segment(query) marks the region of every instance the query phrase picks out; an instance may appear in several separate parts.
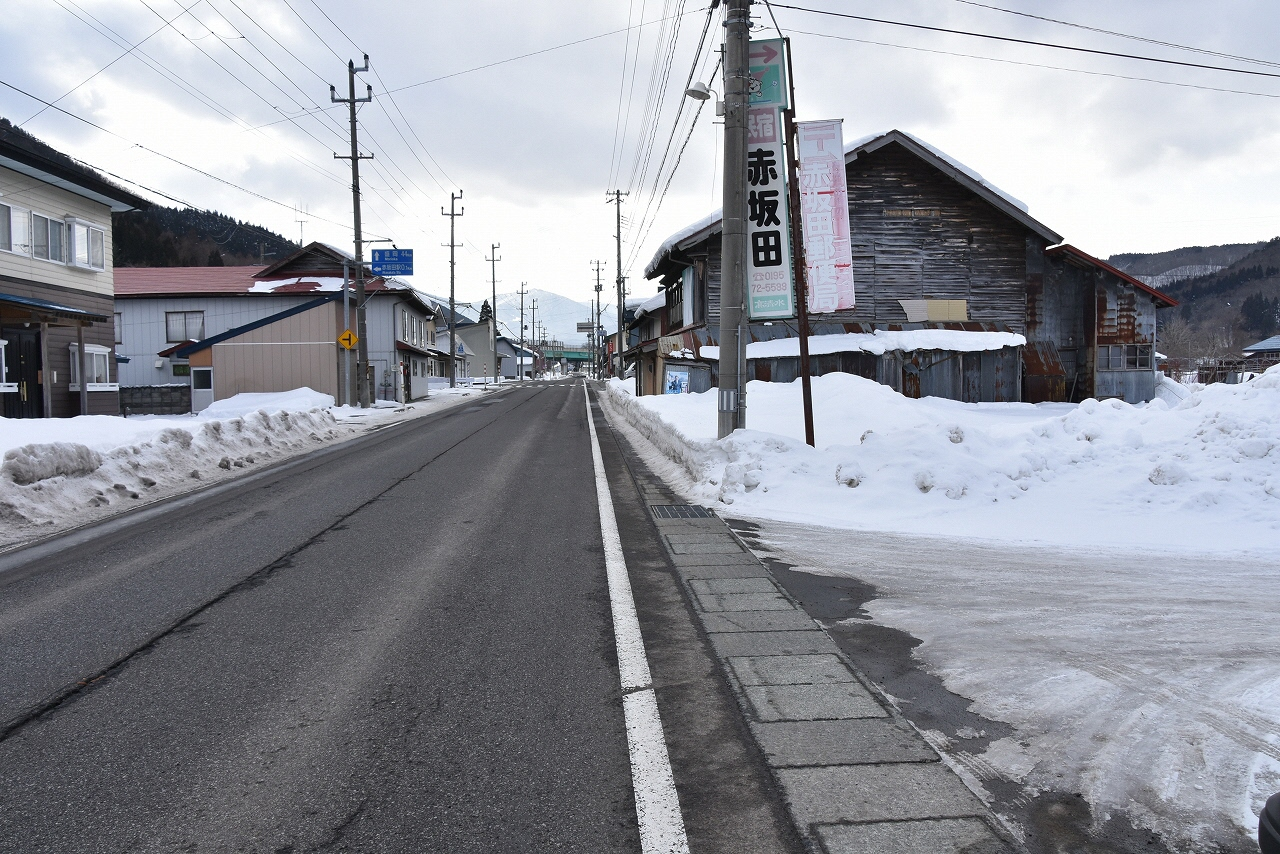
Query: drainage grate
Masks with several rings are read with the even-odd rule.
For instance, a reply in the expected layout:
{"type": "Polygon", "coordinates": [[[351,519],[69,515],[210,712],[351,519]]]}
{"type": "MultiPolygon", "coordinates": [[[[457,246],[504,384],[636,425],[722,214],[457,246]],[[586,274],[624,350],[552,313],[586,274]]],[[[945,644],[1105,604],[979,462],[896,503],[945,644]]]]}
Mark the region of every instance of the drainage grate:
{"type": "Polygon", "coordinates": [[[704,507],[691,505],[650,505],[651,514],[656,518],[715,518],[714,514],[704,507]]]}

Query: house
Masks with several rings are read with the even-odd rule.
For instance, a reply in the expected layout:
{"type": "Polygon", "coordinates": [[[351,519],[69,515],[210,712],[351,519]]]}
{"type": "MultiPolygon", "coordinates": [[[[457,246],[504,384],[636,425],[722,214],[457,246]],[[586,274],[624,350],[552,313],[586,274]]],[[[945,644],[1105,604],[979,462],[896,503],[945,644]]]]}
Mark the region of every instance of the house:
{"type": "MultiPolygon", "coordinates": [[[[869,136],[844,147],[856,306],[811,316],[811,336],[830,337],[812,346],[811,374],[845,371],[883,382],[909,396],[933,395],[965,401],[1078,400],[1091,395],[1147,401],[1154,393],[1155,311],[1175,301],[1063,242],[1061,236],[1032,217],[1024,204],[985,181],[979,174],[909,134],[896,130],[869,136]]],[[[668,364],[687,374],[687,389],[698,390],[715,386],[720,323],[720,215],[719,211],[667,238],[644,272],[657,282],[665,300],[660,335],[647,326],[627,349],[628,360],[663,378],[668,364]]],[[[749,322],[745,331],[746,376],[751,379],[789,382],[799,376],[798,344],[775,343],[797,335],[794,320],[749,322]]],[[[633,323],[652,324],[654,305],[633,323]]]]}
{"type": "MultiPolygon", "coordinates": [[[[121,405],[133,413],[199,411],[202,403],[244,391],[277,391],[300,376],[322,374],[313,387],[342,399],[350,360],[353,372],[355,357],[337,344],[337,337],[347,328],[355,330],[354,287],[348,287],[347,318],[343,314],[344,269],[348,274],[354,261],[347,253],[321,243],[313,243],[266,267],[122,268],[117,271],[118,350],[128,361],[120,366],[121,405]],[[232,358],[231,353],[254,351],[273,358],[232,358]],[[297,357],[304,362],[286,367],[280,360],[297,357]],[[315,367],[322,351],[324,368],[315,367]]],[[[376,398],[399,401],[424,396],[431,376],[447,375],[449,353],[436,332],[440,311],[435,302],[400,280],[373,276],[366,266],[366,327],[372,388],[376,398]]]]}
{"type": "Polygon", "coordinates": [[[148,202],[0,119],[0,390],[5,418],[67,417],[82,414],[119,414],[113,299],[114,291],[110,214],[149,207],[148,202]]]}

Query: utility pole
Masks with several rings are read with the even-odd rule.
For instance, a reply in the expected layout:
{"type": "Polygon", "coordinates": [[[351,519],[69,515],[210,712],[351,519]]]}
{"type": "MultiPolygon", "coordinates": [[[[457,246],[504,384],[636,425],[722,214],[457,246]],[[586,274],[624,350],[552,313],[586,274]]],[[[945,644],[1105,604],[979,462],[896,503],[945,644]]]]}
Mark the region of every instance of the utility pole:
{"type": "Polygon", "coordinates": [[[725,92],[724,159],[722,225],[722,275],[721,279],[717,435],[721,439],[744,425],[745,393],[742,359],[744,352],[743,327],[746,262],[746,180],[748,87],[749,73],[750,0],[726,0],[724,69],[725,92]]]}
{"type": "Polygon", "coordinates": [[[524,381],[524,370],[523,366],[524,362],[525,325],[524,320],[524,298],[527,293],[527,282],[522,282],[519,293],[520,297],[520,321],[519,344],[519,351],[517,355],[517,371],[520,382],[524,381]]]}
{"type": "MultiPolygon", "coordinates": [[[[591,262],[594,268],[596,276],[595,293],[596,293],[595,302],[592,313],[593,328],[592,339],[597,348],[603,348],[603,342],[599,333],[599,307],[601,300],[602,288],[601,273],[604,262],[598,259],[591,262]]],[[[596,368],[597,379],[599,379],[600,359],[598,352],[593,351],[593,362],[596,368]]]]}
{"type": "Polygon", "coordinates": [[[456,387],[455,297],[455,250],[458,245],[455,240],[455,228],[456,218],[461,216],[465,213],[465,209],[455,212],[455,203],[463,197],[460,189],[456,195],[451,192],[451,201],[450,210],[446,213],[442,206],[442,215],[450,218],[450,241],[447,245],[450,249],[450,313],[448,326],[450,347],[449,372],[450,388],[456,387]]]}
{"type": "Polygon", "coordinates": [[[500,247],[500,243],[491,244],[491,256],[485,259],[491,263],[491,277],[492,293],[490,306],[491,311],[493,361],[493,376],[495,385],[499,383],[499,359],[496,344],[497,336],[496,301],[496,262],[502,260],[496,253],[500,247]]]}
{"type": "Polygon", "coordinates": [[[351,160],[353,206],[356,289],[357,337],[357,385],[360,408],[369,408],[371,401],[371,392],[368,373],[368,345],[367,341],[365,273],[363,265],[363,243],[361,223],[359,161],[363,159],[372,159],[374,155],[361,155],[358,150],[356,104],[370,102],[372,98],[371,86],[366,85],[367,95],[358,99],[355,94],[355,74],[369,71],[369,56],[364,53],[364,62],[360,68],[355,67],[353,60],[348,62],[349,98],[341,99],[336,96],[336,87],[331,85],[331,102],[349,104],[350,156],[333,155],[335,159],[347,159],[351,160]]]}
{"type": "MultiPolygon", "coordinates": [[[[616,242],[617,262],[616,273],[618,330],[617,337],[617,366],[616,375],[620,378],[624,375],[623,351],[625,347],[625,331],[623,325],[625,297],[625,282],[622,271],[621,204],[623,196],[630,194],[617,189],[606,194],[613,196],[611,203],[616,204],[616,242]]],[[[745,135],[744,137],[744,159],[745,157],[745,135]]]]}
{"type": "Polygon", "coordinates": [[[802,227],[802,216],[798,175],[798,137],[795,119],[795,92],[789,38],[784,40],[786,54],[788,81],[790,88],[789,107],[783,112],[785,128],[785,144],[787,155],[787,174],[792,236],[792,253],[796,284],[796,291],[803,418],[807,444],[816,448],[813,407],[809,344],[810,328],[808,312],[807,267],[802,227]]]}
{"type": "Polygon", "coordinates": [[[539,334],[537,320],[537,298],[532,300],[530,327],[532,332],[532,348],[534,355],[534,364],[533,373],[536,375],[538,368],[538,346],[539,334]]]}

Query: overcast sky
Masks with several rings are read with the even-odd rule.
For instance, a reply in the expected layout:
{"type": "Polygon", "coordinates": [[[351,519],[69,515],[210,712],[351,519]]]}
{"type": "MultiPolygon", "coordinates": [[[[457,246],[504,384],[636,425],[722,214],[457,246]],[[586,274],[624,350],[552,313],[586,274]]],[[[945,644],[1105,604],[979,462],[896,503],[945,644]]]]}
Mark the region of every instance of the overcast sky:
{"type": "MultiPolygon", "coordinates": [[[[269,0],[6,0],[0,22],[0,80],[52,102],[72,90],[58,105],[110,134],[53,110],[0,86],[0,113],[71,156],[170,196],[299,238],[324,240],[348,248],[351,243],[350,167],[332,155],[348,151],[345,107],[331,107],[328,84],[345,96],[347,59],[370,53],[375,102],[360,108],[362,149],[376,155],[362,166],[366,236],[387,237],[416,252],[417,287],[448,293],[448,194],[460,189],[458,298],[478,302],[489,294],[489,246],[499,242],[498,292],[513,291],[522,283],[586,300],[595,282],[590,261],[604,259],[607,303],[614,273],[613,211],[604,194],[615,186],[631,192],[624,202],[624,267],[634,295],[652,294],[642,269],[666,235],[719,206],[720,128],[709,105],[701,111],[660,209],[656,205],[697,104],[688,100],[664,170],[658,171],[707,16],[705,5],[675,0],[470,0],[466,3],[269,0]],[[142,149],[136,143],[272,200],[263,200],[142,149]],[[131,55],[102,33],[109,28],[126,47],[144,41],[131,55]]],[[[844,118],[846,140],[894,127],[913,133],[1029,205],[1031,214],[1092,255],[1268,239],[1280,233],[1280,79],[1119,59],[843,19],[775,7],[778,25],[792,37],[799,118],[844,118]]],[[[990,0],[988,5],[1270,63],[1280,63],[1280,14],[1273,0],[1163,0],[1159,2],[990,0]]],[[[1032,19],[958,0],[788,0],[793,5],[1280,75],[1280,64],[1249,63],[1032,19]]],[[[722,32],[718,10],[694,76],[709,78],[722,32]]],[[[755,4],[758,38],[775,35],[764,4],[755,4]]]]}

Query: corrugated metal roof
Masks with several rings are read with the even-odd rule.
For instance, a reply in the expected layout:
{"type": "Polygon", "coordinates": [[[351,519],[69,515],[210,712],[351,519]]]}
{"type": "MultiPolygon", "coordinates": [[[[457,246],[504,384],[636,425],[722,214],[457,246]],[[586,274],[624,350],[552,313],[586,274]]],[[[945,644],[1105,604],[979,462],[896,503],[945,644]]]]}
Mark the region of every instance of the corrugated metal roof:
{"type": "Polygon", "coordinates": [[[1079,262],[1096,267],[1112,274],[1141,291],[1153,297],[1171,307],[1179,305],[1178,301],[1159,290],[1152,287],[1115,267],[1068,244],[1063,244],[1046,250],[1046,255],[1054,257],[1061,255],[1067,255],[1079,262]]]}
{"type": "Polygon", "coordinates": [[[1280,335],[1276,335],[1241,349],[1243,353],[1274,352],[1280,352],[1280,335]]]}

